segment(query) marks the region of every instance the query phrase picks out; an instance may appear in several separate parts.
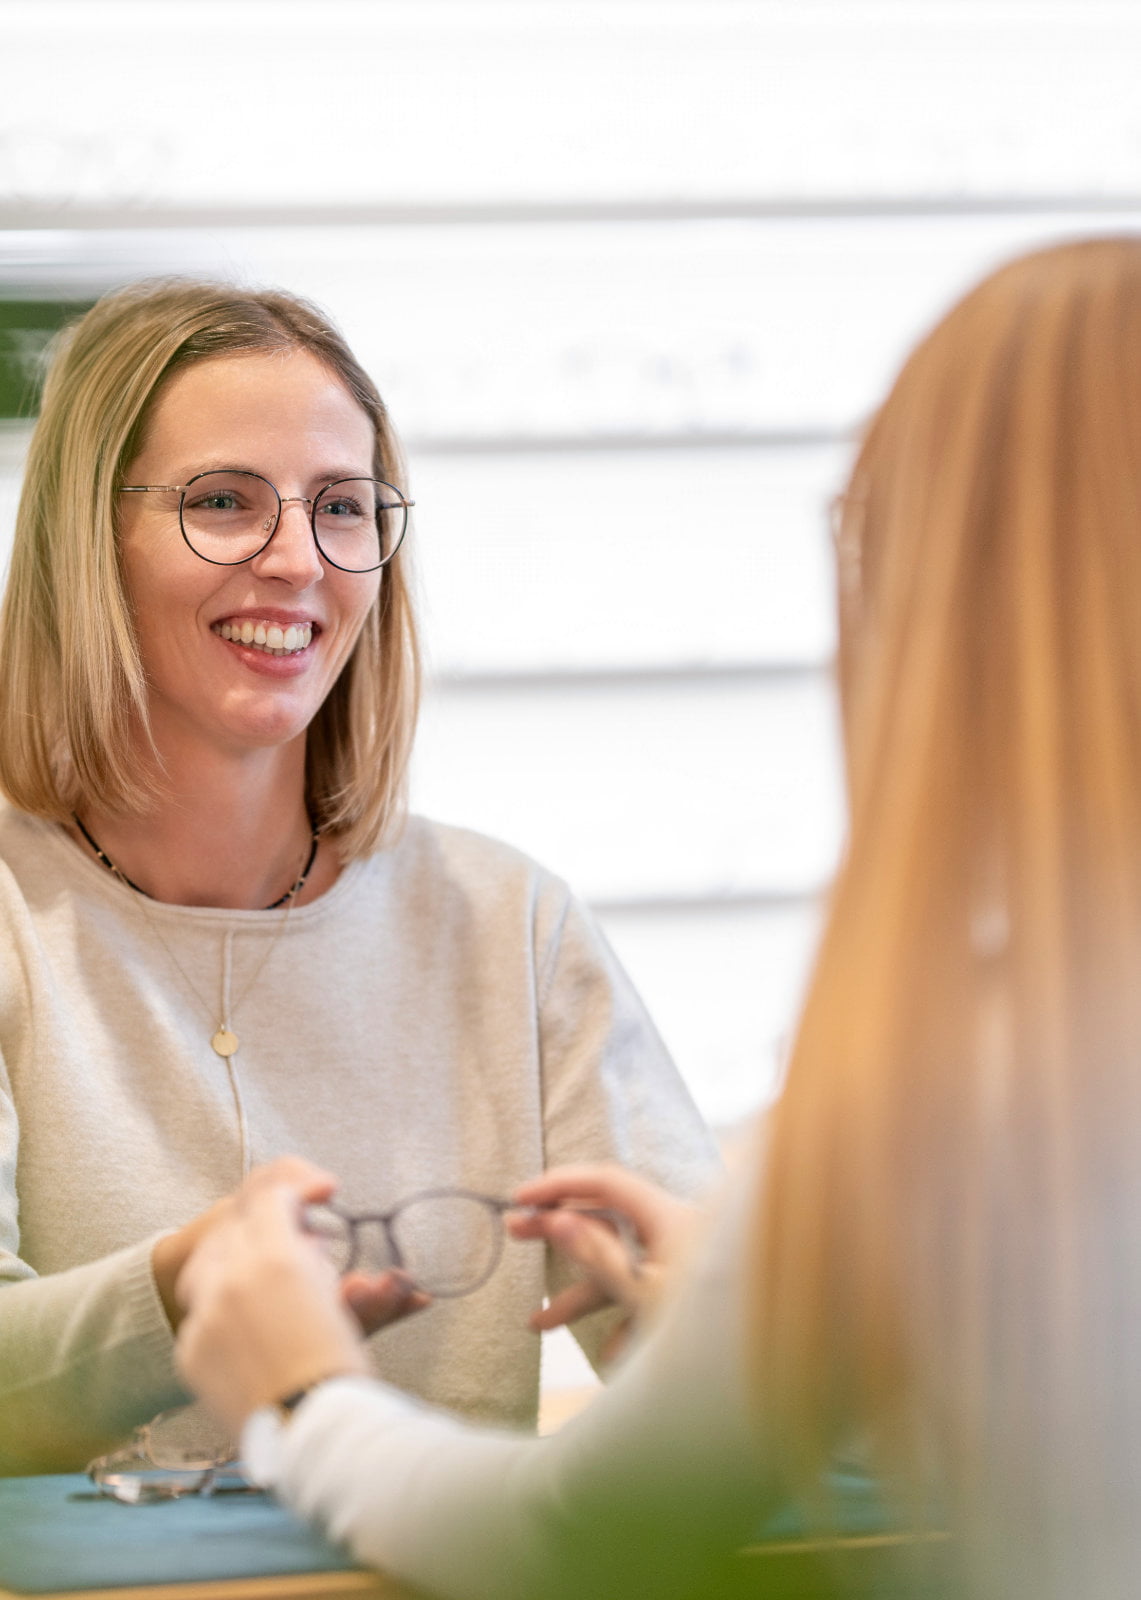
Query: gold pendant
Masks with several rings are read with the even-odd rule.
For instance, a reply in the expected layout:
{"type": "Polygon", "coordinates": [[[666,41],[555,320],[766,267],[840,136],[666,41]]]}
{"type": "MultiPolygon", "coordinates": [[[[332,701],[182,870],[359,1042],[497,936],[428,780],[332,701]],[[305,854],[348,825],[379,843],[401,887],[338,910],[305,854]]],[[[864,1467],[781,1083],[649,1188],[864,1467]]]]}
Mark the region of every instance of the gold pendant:
{"type": "Polygon", "coordinates": [[[221,1057],[228,1058],[236,1052],[239,1046],[238,1037],[227,1026],[222,1026],[216,1031],[211,1040],[212,1049],[221,1057]]]}

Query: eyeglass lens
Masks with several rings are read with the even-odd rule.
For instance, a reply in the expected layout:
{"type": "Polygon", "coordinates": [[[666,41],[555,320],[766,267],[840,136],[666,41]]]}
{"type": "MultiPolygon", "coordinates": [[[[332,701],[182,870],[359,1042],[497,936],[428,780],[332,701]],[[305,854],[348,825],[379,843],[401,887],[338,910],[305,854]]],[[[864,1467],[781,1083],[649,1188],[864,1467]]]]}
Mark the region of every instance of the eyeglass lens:
{"type": "Polygon", "coordinates": [[[440,1195],[411,1200],[396,1213],[390,1224],[402,1258],[414,1280],[428,1292],[438,1296],[459,1296],[478,1288],[494,1270],[502,1248],[504,1223],[501,1213],[481,1201],[462,1195],[440,1195]],[[420,1277],[420,1271],[426,1272],[428,1281],[420,1277]]]}
{"type": "MultiPolygon", "coordinates": [[[[198,476],[183,490],[180,516],[183,534],[191,548],[202,558],[218,564],[237,564],[258,554],[273,536],[282,506],[274,486],[257,474],[235,471],[212,471],[198,476]]],[[[376,569],[391,557],[403,537],[408,510],[392,486],[369,478],[339,480],[323,489],[312,509],[311,522],[319,549],[330,563],[344,570],[362,572],[376,569]]]]}
{"type": "Polygon", "coordinates": [[[477,1196],[443,1192],[410,1198],[384,1221],[368,1218],[353,1222],[325,1206],[307,1207],[307,1229],[318,1237],[339,1274],[352,1268],[375,1274],[400,1266],[417,1286],[434,1297],[458,1297],[478,1289],[494,1271],[503,1246],[503,1221],[500,1209],[477,1196]]]}

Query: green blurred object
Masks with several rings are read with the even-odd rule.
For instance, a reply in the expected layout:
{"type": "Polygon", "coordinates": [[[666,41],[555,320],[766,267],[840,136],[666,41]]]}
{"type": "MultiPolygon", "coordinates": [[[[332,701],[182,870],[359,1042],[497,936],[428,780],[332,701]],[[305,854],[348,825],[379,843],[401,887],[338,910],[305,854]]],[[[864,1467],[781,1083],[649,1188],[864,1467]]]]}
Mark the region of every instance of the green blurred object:
{"type": "Polygon", "coordinates": [[[94,304],[94,300],[60,300],[0,298],[0,420],[34,417],[37,411],[43,378],[45,352],[58,330],[88,310],[94,304]]]}

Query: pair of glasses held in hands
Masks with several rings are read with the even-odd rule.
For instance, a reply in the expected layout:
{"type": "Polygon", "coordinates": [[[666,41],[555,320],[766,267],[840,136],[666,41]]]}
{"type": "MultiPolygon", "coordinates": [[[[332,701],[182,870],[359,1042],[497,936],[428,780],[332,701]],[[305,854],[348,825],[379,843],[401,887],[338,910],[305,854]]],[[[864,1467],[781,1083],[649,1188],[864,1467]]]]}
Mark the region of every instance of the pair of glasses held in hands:
{"type": "MultiPolygon", "coordinates": [[[[605,1223],[620,1237],[636,1275],[639,1269],[639,1243],[628,1218],[613,1209],[583,1205],[529,1205],[460,1188],[441,1188],[414,1192],[383,1213],[356,1213],[331,1204],[308,1205],[302,1215],[306,1232],[318,1241],[340,1276],[355,1270],[376,1274],[392,1270],[401,1271],[414,1287],[433,1298],[458,1298],[477,1291],[491,1278],[503,1254],[506,1214],[532,1215],[567,1209],[605,1223]]],[[[179,1424],[186,1411],[164,1412],[136,1430],[130,1443],[91,1462],[86,1470],[101,1495],[130,1504],[147,1504],[194,1495],[249,1491],[228,1443],[211,1450],[192,1437],[184,1440],[179,1424]]]]}
{"type": "Polygon", "coordinates": [[[355,1213],[334,1204],[309,1205],[304,1212],[305,1229],[318,1239],[340,1276],[357,1269],[373,1274],[394,1270],[402,1272],[415,1288],[434,1298],[458,1298],[477,1291],[490,1279],[501,1259],[505,1236],[504,1219],[507,1214],[532,1215],[567,1209],[605,1223],[620,1237],[636,1274],[639,1266],[639,1243],[629,1220],[614,1209],[572,1204],[524,1205],[515,1201],[460,1188],[418,1190],[383,1213],[355,1213]]]}

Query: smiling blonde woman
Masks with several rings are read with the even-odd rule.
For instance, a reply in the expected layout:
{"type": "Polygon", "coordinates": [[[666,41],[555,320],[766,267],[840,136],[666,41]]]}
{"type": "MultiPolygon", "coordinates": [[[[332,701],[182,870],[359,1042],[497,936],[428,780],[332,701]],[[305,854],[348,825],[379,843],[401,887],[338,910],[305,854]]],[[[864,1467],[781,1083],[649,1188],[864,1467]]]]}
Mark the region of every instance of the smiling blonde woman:
{"type": "MultiPolygon", "coordinates": [[[[172,1366],[176,1277],[193,1243],[228,1213],[229,1195],[254,1163],[293,1152],[337,1167],[346,1204],[375,1213],[423,1189],[456,1186],[497,1194],[557,1160],[621,1156],[685,1193],[705,1184],[714,1165],[710,1142],[651,1025],[597,928],[560,882],[507,846],[404,814],[405,778],[417,707],[418,666],[405,537],[410,499],[400,453],[381,398],[338,334],[315,308],[284,294],[178,282],[139,285],[101,301],[66,337],[50,373],[29,455],[0,636],[0,1030],[0,1472],[74,1468],[187,1395],[172,1366]]],[[[513,1250],[483,1288],[390,1329],[373,1346],[378,1369],[416,1391],[480,1417],[534,1421],[539,1349],[526,1320],[550,1287],[541,1249],[513,1250]]],[[[422,1304],[400,1277],[346,1284],[346,1298],[369,1331],[422,1304]]]]}

